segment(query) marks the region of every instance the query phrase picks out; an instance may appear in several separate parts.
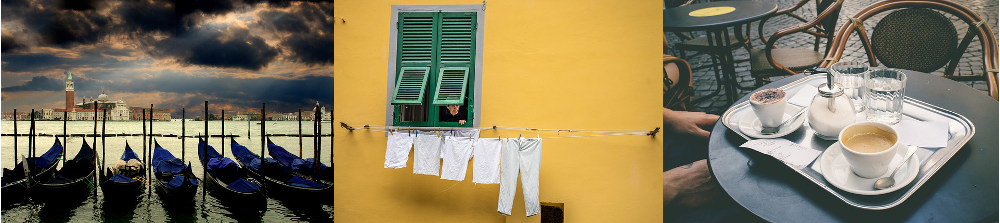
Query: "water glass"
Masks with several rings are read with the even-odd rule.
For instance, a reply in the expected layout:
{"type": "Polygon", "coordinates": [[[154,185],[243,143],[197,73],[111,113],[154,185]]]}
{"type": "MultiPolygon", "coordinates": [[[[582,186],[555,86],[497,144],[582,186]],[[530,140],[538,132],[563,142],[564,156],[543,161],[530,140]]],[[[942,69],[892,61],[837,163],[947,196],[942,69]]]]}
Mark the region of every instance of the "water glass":
{"type": "Polygon", "coordinates": [[[869,71],[868,63],[851,61],[845,61],[836,63],[830,67],[830,71],[834,76],[834,82],[842,85],[844,92],[854,105],[855,113],[866,110],[863,99],[863,89],[865,80],[865,76],[869,71]]]}
{"type": "Polygon", "coordinates": [[[893,69],[876,69],[869,72],[865,75],[864,80],[865,86],[864,103],[867,108],[866,112],[867,120],[880,122],[889,125],[893,125],[899,122],[902,117],[902,110],[906,78],[906,75],[901,71],[893,69]]]}

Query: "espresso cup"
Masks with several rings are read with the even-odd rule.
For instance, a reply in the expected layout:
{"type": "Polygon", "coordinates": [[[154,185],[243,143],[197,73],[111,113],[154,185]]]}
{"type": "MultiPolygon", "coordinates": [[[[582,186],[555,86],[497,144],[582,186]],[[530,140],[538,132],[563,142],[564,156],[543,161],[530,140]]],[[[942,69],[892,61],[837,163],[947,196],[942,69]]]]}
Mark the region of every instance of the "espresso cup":
{"type": "Polygon", "coordinates": [[[751,106],[754,112],[760,121],[762,127],[776,127],[782,123],[787,103],[787,93],[780,89],[773,88],[771,89],[763,89],[753,93],[749,100],[751,106]]]}
{"type": "Polygon", "coordinates": [[[891,127],[879,122],[868,121],[864,122],[859,122],[849,125],[840,132],[839,141],[843,149],[843,153],[852,170],[857,176],[865,178],[877,178],[882,176],[887,170],[889,164],[895,155],[899,144],[897,132],[891,127]]]}

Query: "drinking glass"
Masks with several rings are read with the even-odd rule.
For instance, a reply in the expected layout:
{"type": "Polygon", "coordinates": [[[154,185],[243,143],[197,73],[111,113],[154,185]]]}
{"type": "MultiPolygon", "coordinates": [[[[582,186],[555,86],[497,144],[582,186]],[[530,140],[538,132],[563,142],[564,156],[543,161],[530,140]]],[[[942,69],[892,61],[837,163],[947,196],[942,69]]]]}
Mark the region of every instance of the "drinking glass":
{"type": "Polygon", "coordinates": [[[837,62],[829,68],[834,77],[834,82],[842,85],[844,92],[854,105],[855,113],[866,110],[863,99],[863,91],[865,79],[865,74],[869,73],[869,68],[868,63],[852,61],[837,62]]]}
{"type": "Polygon", "coordinates": [[[902,116],[902,110],[905,86],[906,76],[903,72],[895,69],[876,69],[867,73],[864,78],[865,87],[864,92],[864,103],[867,108],[866,112],[867,120],[880,122],[889,125],[893,125],[899,122],[902,116]]]}

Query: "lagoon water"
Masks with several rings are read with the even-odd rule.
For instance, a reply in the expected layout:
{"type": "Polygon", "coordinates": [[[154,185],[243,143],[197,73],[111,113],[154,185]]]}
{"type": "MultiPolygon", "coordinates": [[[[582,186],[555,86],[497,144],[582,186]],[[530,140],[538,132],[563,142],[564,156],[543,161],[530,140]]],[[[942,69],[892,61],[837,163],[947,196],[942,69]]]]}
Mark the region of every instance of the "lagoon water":
{"type": "MultiPolygon", "coordinates": [[[[333,198],[311,198],[323,201],[318,205],[299,205],[272,198],[267,198],[267,208],[256,211],[221,202],[209,192],[202,197],[204,185],[200,185],[192,207],[182,208],[164,205],[155,192],[145,193],[137,204],[123,207],[105,207],[100,189],[83,201],[57,205],[35,203],[29,200],[13,204],[4,204],[2,218],[3,222],[85,222],[100,221],[123,222],[196,222],[313,221],[325,222],[333,221],[333,198]]],[[[105,145],[98,136],[96,147],[98,155],[106,165],[110,166],[122,155],[126,142],[140,157],[144,156],[142,136],[105,138],[105,145]]],[[[256,121],[225,121],[225,135],[240,135],[235,140],[255,153],[261,153],[260,128],[256,121]]],[[[144,123],[137,121],[108,121],[105,133],[142,133],[144,123]]],[[[14,136],[5,136],[0,139],[0,166],[11,169],[14,165],[14,136]]],[[[201,177],[204,169],[198,162],[197,139],[187,138],[184,142],[184,160],[191,163],[193,172],[201,177]]],[[[298,122],[293,121],[266,122],[266,134],[298,134],[298,122]]],[[[156,134],[181,134],[181,120],[174,120],[166,122],[153,122],[152,131],[156,134]]],[[[93,134],[95,125],[93,121],[72,121],[67,123],[67,134],[93,134]]],[[[63,121],[36,121],[36,131],[40,134],[63,134],[63,121]]],[[[165,149],[169,150],[178,158],[182,157],[181,139],[174,137],[156,137],[156,141],[165,149]]],[[[299,154],[299,137],[271,137],[271,141],[293,153],[299,154]]],[[[67,159],[71,159],[81,148],[83,137],[68,137],[65,145],[67,159]]],[[[332,165],[331,137],[322,137],[320,160],[327,165],[332,165]]],[[[233,158],[228,139],[223,142],[220,137],[209,138],[209,144],[221,152],[228,157],[233,158]]],[[[187,136],[193,136],[204,132],[205,122],[187,120],[185,130],[187,136]]],[[[36,155],[40,155],[50,148],[55,137],[37,137],[36,155]]],[[[304,159],[313,157],[313,139],[303,137],[301,155],[304,159]]],[[[28,137],[17,137],[18,156],[28,156],[28,137]]],[[[0,121],[0,133],[13,133],[13,121],[0,121]]],[[[222,132],[220,121],[209,121],[209,133],[217,135],[222,132]]],[[[18,134],[28,133],[30,121],[17,121],[18,134]]],[[[313,134],[312,121],[302,121],[302,134],[313,134]]],[[[322,134],[330,134],[332,123],[323,123],[322,134]]],[[[94,137],[86,137],[86,142],[94,146],[94,137]]],[[[101,123],[97,122],[97,132],[101,133],[101,123]]]]}

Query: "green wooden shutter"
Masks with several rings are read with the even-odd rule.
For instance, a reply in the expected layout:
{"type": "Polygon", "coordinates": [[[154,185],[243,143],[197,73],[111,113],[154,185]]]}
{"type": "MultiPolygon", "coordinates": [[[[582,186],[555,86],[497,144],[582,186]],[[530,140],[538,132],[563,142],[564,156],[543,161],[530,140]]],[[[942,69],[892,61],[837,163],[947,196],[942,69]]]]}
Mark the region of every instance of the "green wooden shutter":
{"type": "Polygon", "coordinates": [[[426,12],[408,12],[401,13],[397,27],[398,28],[400,67],[413,66],[431,66],[433,62],[432,60],[435,37],[435,22],[434,13],[426,12]]]}
{"type": "Polygon", "coordinates": [[[439,70],[432,104],[437,105],[465,105],[466,93],[469,83],[469,73],[475,58],[476,14],[467,12],[441,12],[438,40],[439,48],[437,55],[439,70]]]}
{"type": "Polygon", "coordinates": [[[442,13],[440,18],[439,39],[439,46],[438,57],[442,67],[459,66],[466,66],[474,60],[475,50],[475,37],[476,17],[475,13],[453,13],[442,13]],[[459,63],[453,65],[449,63],[459,63]]]}
{"type": "Polygon", "coordinates": [[[469,67],[442,67],[437,79],[438,83],[433,100],[433,105],[461,105],[465,102],[464,98],[468,81],[469,67]]]}
{"type": "Polygon", "coordinates": [[[422,104],[428,80],[429,67],[402,67],[398,75],[394,94],[392,99],[391,104],[396,105],[417,105],[422,104]]]}

